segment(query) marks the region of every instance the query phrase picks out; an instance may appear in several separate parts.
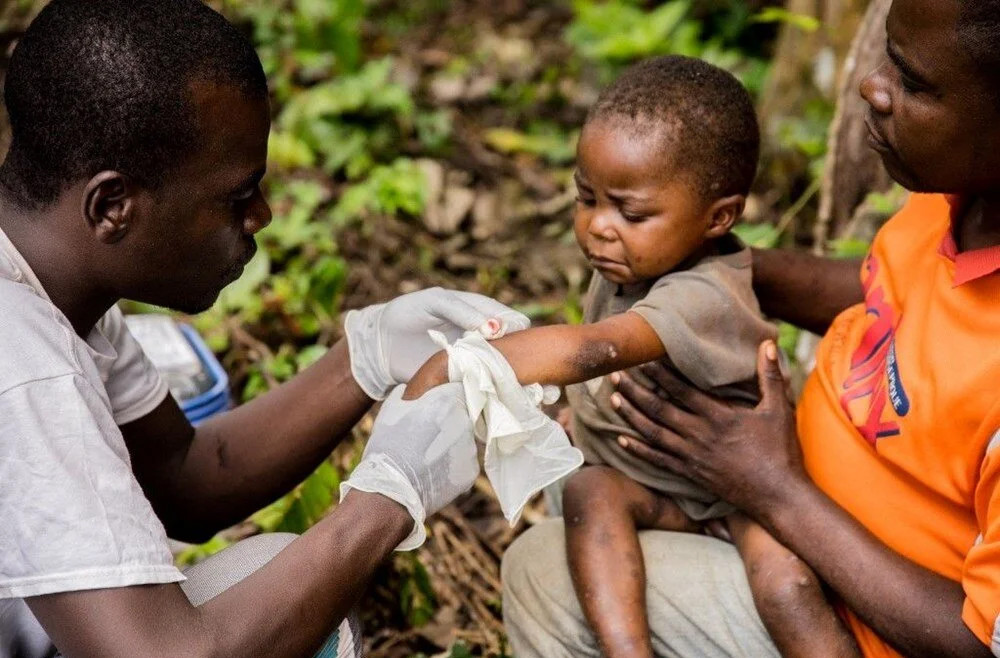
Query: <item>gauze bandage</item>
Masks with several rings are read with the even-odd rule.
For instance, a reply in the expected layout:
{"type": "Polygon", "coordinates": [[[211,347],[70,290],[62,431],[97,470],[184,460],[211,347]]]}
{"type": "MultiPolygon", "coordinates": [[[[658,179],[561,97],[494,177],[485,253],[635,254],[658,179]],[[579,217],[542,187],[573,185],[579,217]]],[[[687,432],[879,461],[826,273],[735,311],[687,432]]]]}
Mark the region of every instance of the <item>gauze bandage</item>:
{"type": "Polygon", "coordinates": [[[541,403],[551,404],[559,398],[559,388],[536,385],[521,386],[506,359],[478,332],[468,332],[451,346],[443,333],[430,331],[431,338],[447,351],[449,381],[462,383],[469,416],[474,424],[476,438],[485,444],[484,470],[497,496],[505,518],[513,525],[518,519],[524,506],[535,493],[573,471],[583,463],[583,454],[571,445],[563,428],[539,409],[541,403]]]}

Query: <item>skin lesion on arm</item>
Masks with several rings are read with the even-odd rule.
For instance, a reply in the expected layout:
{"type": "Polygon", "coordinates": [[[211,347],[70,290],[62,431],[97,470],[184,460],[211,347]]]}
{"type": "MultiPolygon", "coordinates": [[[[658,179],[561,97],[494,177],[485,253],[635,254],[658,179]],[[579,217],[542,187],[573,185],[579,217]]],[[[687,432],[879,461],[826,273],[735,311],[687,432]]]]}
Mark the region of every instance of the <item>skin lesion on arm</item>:
{"type": "MultiPolygon", "coordinates": [[[[529,329],[506,336],[491,343],[507,360],[522,384],[537,383],[562,386],[581,382],[660,358],[665,355],[664,347],[650,325],[638,313],[626,312],[592,324],[580,325],[556,325],[529,329]]],[[[415,399],[432,387],[448,382],[448,362],[446,353],[442,351],[431,357],[411,379],[404,395],[404,399],[415,399]]]]}

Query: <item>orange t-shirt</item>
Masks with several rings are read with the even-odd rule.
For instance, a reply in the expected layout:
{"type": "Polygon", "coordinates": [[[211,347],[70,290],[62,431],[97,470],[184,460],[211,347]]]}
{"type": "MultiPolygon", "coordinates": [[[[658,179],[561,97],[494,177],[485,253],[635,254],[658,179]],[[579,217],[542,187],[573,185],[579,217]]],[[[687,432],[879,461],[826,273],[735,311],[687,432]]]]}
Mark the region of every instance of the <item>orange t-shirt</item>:
{"type": "MultiPolygon", "coordinates": [[[[961,583],[966,595],[962,619],[981,640],[1000,656],[1000,450],[1000,328],[1000,247],[957,253],[950,225],[958,201],[941,195],[913,195],[907,205],[880,230],[861,269],[866,302],[845,310],[835,320],[818,348],[816,369],[807,382],[798,410],[798,428],[807,469],[818,486],[892,549],[922,566],[961,583]]],[[[845,613],[866,658],[899,655],[850,612],[845,613]]]]}

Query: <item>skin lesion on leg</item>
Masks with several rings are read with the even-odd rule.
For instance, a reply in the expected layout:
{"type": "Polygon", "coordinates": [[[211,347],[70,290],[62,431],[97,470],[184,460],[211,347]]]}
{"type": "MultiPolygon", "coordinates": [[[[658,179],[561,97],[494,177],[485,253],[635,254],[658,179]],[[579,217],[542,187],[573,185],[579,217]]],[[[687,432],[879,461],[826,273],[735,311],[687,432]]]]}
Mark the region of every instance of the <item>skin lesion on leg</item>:
{"type": "Polygon", "coordinates": [[[853,637],[825,596],[821,582],[809,566],[773,538],[762,527],[740,515],[734,515],[727,519],[730,534],[744,562],[753,598],[759,614],[772,639],[784,658],[861,658],[861,653],[853,637]]]}
{"type": "Polygon", "coordinates": [[[653,655],[645,603],[645,568],[638,536],[638,529],[651,528],[685,530],[692,524],[674,503],[608,467],[592,466],[579,471],[567,483],[563,498],[568,558],[573,584],[582,608],[604,654],[610,658],[624,657],[639,658],[653,655]]]}

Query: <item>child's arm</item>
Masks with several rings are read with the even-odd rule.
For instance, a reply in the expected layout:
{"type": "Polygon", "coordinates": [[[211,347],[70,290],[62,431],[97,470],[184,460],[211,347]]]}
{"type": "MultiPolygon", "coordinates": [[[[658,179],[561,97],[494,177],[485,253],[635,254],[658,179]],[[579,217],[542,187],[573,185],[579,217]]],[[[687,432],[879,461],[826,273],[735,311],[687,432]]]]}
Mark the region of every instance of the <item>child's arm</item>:
{"type": "MultiPolygon", "coordinates": [[[[491,342],[506,358],[522,384],[536,383],[559,385],[578,383],[619,370],[635,366],[664,356],[665,350],[657,335],[646,321],[638,313],[626,312],[592,324],[546,326],[524,330],[491,342]]],[[[421,367],[408,384],[404,398],[413,400],[427,390],[447,381],[447,355],[443,351],[436,354],[421,367]]]]}

